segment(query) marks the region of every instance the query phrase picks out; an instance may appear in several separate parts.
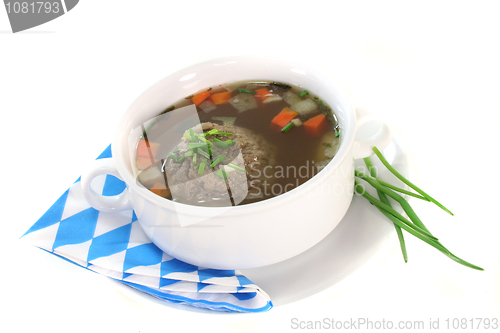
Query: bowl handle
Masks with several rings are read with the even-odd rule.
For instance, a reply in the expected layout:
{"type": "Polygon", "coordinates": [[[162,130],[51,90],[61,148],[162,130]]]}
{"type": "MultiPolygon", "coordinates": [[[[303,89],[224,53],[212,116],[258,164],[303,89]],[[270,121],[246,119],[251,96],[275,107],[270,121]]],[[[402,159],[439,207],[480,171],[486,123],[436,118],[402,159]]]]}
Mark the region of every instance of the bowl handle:
{"type": "Polygon", "coordinates": [[[126,188],[121,194],[113,196],[104,196],[96,193],[91,187],[92,180],[96,177],[103,174],[110,174],[122,180],[116,168],[112,158],[103,158],[95,161],[91,169],[82,175],[81,180],[81,184],[84,196],[87,201],[94,209],[104,212],[115,212],[130,209],[132,209],[131,204],[130,196],[126,188]]]}
{"type": "Polygon", "coordinates": [[[384,121],[367,112],[363,109],[356,109],[357,116],[356,132],[352,150],[353,158],[358,159],[367,157],[373,154],[372,148],[376,146],[379,150],[383,150],[392,140],[393,136],[393,129],[384,121]]]}

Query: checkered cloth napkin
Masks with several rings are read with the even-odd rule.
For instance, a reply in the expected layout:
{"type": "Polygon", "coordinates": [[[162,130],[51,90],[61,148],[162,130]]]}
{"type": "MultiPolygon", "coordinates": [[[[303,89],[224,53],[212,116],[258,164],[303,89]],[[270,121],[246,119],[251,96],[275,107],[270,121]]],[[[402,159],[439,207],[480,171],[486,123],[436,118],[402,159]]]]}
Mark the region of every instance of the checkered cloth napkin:
{"type": "MultiPolygon", "coordinates": [[[[84,199],[79,178],[46,212],[21,238],[40,248],[66,259],[75,264],[111,278],[156,297],[174,303],[179,303],[212,310],[235,312],[262,312],[271,309],[273,305],[268,295],[238,271],[206,269],[183,262],[169,256],[153,244],[143,231],[132,210],[112,213],[99,212],[91,207],[84,199]]],[[[100,180],[96,178],[93,183],[93,189],[105,195],[115,195],[122,192],[125,187],[125,183],[110,174],[100,180]]],[[[98,158],[111,158],[111,145],[98,158]]]]}

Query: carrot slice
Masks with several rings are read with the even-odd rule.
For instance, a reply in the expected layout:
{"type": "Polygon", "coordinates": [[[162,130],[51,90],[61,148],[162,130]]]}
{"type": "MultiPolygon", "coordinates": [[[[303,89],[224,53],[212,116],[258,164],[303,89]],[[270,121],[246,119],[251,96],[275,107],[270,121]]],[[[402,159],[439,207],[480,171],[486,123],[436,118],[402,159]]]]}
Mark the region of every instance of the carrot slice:
{"type": "Polygon", "coordinates": [[[169,195],[170,197],[170,191],[166,186],[165,184],[158,182],[156,182],[150,190],[151,191],[156,194],[165,198],[167,198],[169,195]]]}
{"type": "Polygon", "coordinates": [[[210,92],[206,91],[203,92],[193,96],[192,99],[193,103],[197,106],[200,104],[210,96],[210,92]]]}
{"type": "Polygon", "coordinates": [[[327,123],[327,120],[325,115],[324,114],[320,114],[316,116],[307,120],[303,125],[307,133],[313,136],[320,136],[323,131],[327,123]]]}
{"type": "Polygon", "coordinates": [[[150,142],[145,140],[140,140],[137,147],[137,157],[152,158],[154,158],[156,155],[160,145],[159,143],[150,142]]]}
{"type": "Polygon", "coordinates": [[[285,107],[278,115],[274,117],[271,123],[278,126],[282,128],[287,125],[290,121],[298,115],[298,113],[294,111],[287,107],[285,107]]]}
{"type": "Polygon", "coordinates": [[[215,105],[223,104],[228,103],[228,102],[231,97],[231,92],[227,91],[228,92],[223,92],[214,94],[209,97],[210,101],[215,105]]]}
{"type": "Polygon", "coordinates": [[[258,102],[262,103],[264,100],[273,95],[267,88],[262,88],[255,90],[256,94],[254,95],[258,102]]]}

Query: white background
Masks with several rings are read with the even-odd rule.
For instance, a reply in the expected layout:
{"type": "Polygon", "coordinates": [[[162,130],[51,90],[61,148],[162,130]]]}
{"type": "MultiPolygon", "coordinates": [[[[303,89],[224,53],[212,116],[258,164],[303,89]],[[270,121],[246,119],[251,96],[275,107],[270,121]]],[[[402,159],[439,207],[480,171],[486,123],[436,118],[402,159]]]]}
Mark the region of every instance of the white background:
{"type": "Polygon", "coordinates": [[[491,1],[162,1],[85,0],[61,18],[22,33],[12,34],[5,11],[0,9],[0,105],[3,147],[1,160],[3,225],[0,235],[2,320],[0,324],[2,332],[165,332],[175,330],[233,332],[290,332],[293,317],[303,321],[330,318],[341,320],[364,317],[374,321],[425,321],[439,319],[443,330],[446,318],[500,318],[500,289],[498,191],[498,163],[500,120],[500,37],[499,2],[491,1]],[[432,205],[417,205],[417,213],[449,249],[465,259],[485,268],[484,272],[473,271],[454,262],[411,236],[406,236],[410,262],[404,264],[397,246],[372,270],[339,293],[312,303],[306,302],[255,316],[202,315],[184,311],[152,310],[127,298],[96,274],[86,271],[18,240],[112,139],[119,118],[139,94],[169,73],[207,59],[238,54],[260,54],[287,57],[322,67],[346,88],[354,102],[363,105],[392,123],[410,147],[418,174],[417,184],[456,213],[453,218],[432,205]]]}

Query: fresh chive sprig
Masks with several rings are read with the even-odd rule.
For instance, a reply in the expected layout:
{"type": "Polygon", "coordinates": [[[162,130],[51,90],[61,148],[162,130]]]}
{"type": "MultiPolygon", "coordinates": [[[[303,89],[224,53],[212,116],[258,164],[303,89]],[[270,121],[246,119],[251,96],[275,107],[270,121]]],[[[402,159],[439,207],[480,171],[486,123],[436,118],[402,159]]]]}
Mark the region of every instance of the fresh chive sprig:
{"type": "Polygon", "coordinates": [[[395,170],[376,147],[371,148],[373,151],[388,170],[392,172],[396,177],[413,189],[445,211],[449,213],[449,214],[453,216],[454,214],[449,210],[432,197],[418,187],[403,176],[396,170],[395,170]]]}
{"type": "Polygon", "coordinates": [[[429,202],[430,202],[430,200],[418,194],[406,190],[393,185],[384,181],[380,179],[375,177],[375,180],[382,185],[393,190],[401,193],[410,196],[429,202]]]}
{"type": "MultiPolygon", "coordinates": [[[[408,262],[408,258],[406,246],[402,229],[398,224],[393,222],[398,238],[404,261],[405,261],[406,264],[408,262]]],[[[363,159],[369,171],[371,176],[376,178],[377,176],[376,169],[374,168],[370,158],[368,157],[363,159]]],[[[391,204],[386,195],[382,191],[378,190],[377,189],[377,193],[378,195],[380,200],[384,203],[390,206],[391,206],[391,204]]],[[[391,222],[392,220],[392,214],[391,216],[391,222]]]]}
{"type": "MultiPolygon", "coordinates": [[[[355,179],[355,192],[362,196],[375,206],[388,218],[392,221],[395,225],[404,259],[407,263],[407,253],[402,230],[406,231],[435,248],[451,259],[467,267],[478,270],[483,270],[483,268],[470,263],[458,257],[452,253],[445,247],[441,243],[429,230],[417,215],[407,200],[395,191],[410,195],[410,191],[403,190],[384,182],[377,178],[376,171],[369,157],[363,159],[368,168],[370,175],[365,174],[355,169],[355,177],[365,181],[377,190],[379,198],[378,200],[366,191],[363,185],[359,183],[358,179],[355,179]],[[402,208],[411,221],[407,219],[392,208],[388,196],[395,200],[402,208]]],[[[387,161],[375,146],[373,150],[387,169],[406,184],[423,196],[413,195],[420,199],[426,200],[434,203],[452,215],[450,211],[440,204],[426,193],[397,172],[387,161]]]]}

